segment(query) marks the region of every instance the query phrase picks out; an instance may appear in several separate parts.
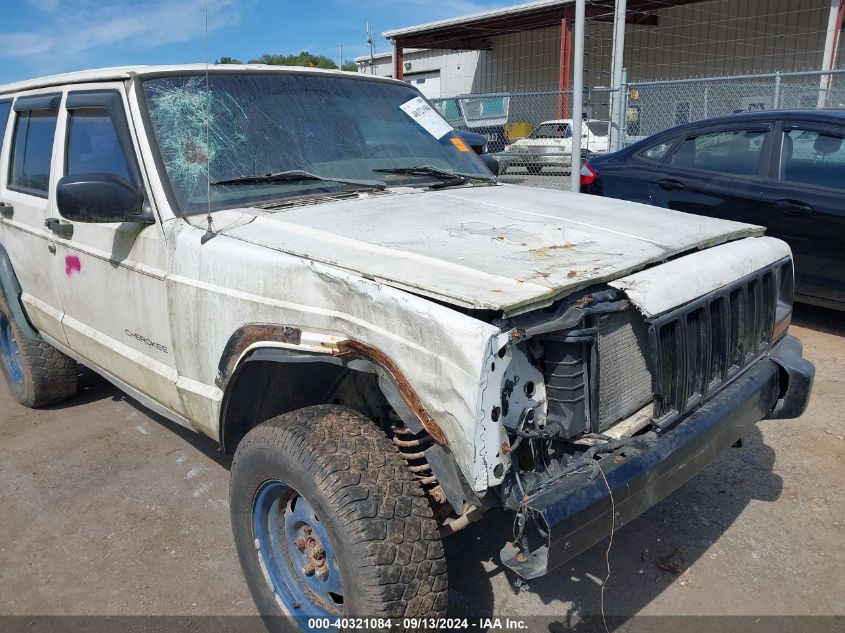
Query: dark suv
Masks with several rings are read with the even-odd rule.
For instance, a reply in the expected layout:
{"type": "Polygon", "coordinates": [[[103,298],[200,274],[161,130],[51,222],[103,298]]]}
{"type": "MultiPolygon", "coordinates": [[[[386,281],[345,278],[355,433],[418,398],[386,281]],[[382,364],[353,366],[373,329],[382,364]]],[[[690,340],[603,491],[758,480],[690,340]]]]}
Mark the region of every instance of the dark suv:
{"type": "Polygon", "coordinates": [[[683,125],[645,139],[617,153],[591,158],[582,171],[582,192],[646,203],[675,210],[762,225],[769,235],[786,240],[793,250],[797,275],[796,300],[845,310],[845,132],[845,110],[817,110],[742,113],[683,125]]]}

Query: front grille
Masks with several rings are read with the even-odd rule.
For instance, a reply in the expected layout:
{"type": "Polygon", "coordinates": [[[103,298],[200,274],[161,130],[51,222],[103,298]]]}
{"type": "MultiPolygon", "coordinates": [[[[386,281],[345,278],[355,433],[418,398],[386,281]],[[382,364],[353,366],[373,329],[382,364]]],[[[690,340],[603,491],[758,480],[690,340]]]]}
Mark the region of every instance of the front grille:
{"type": "Polygon", "coordinates": [[[659,425],[667,425],[688,412],[731,380],[769,348],[779,284],[777,265],[764,269],[654,321],[649,332],[655,360],[654,377],[654,420],[659,425]]]}

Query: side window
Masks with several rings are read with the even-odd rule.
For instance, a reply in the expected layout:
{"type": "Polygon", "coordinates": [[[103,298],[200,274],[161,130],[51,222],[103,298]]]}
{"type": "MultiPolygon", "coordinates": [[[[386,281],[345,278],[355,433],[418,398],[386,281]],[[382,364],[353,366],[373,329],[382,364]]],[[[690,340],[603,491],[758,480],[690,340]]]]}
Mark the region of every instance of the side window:
{"type": "Polygon", "coordinates": [[[32,193],[46,196],[48,192],[53,147],[57,118],[56,111],[31,110],[18,112],[12,149],[11,163],[10,187],[16,187],[32,193]]]}
{"type": "Polygon", "coordinates": [[[637,156],[646,160],[656,162],[661,162],[668,153],[674,144],[677,137],[659,143],[643,150],[638,153],[637,156]]]}
{"type": "Polygon", "coordinates": [[[719,172],[735,175],[756,175],[761,158],[763,145],[767,132],[739,130],[710,133],[687,138],[669,159],[669,164],[673,166],[719,172]]]}
{"type": "Polygon", "coordinates": [[[453,99],[445,99],[443,100],[438,100],[434,102],[435,106],[441,114],[447,121],[452,122],[460,120],[461,116],[457,102],[453,99]]]}
{"type": "Polygon", "coordinates": [[[10,100],[5,102],[0,102],[0,155],[2,155],[6,128],[11,110],[11,104],[10,100]]]}
{"type": "Polygon", "coordinates": [[[99,173],[110,173],[130,180],[129,169],[111,117],[105,108],[76,109],[69,113],[69,122],[66,161],[66,175],[73,175],[99,173]]]}
{"type": "Polygon", "coordinates": [[[784,132],[780,168],[780,180],[841,189],[845,189],[845,141],[842,136],[811,130],[793,129],[784,132]]]}

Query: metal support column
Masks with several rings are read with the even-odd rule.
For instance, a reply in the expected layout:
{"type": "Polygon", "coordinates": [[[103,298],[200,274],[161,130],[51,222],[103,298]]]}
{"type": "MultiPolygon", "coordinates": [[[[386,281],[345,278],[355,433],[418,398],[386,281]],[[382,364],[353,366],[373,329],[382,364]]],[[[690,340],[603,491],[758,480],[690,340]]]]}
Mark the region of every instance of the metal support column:
{"type": "Polygon", "coordinates": [[[621,93],[623,80],[625,33],[627,6],[627,0],[616,0],[615,7],[613,35],[613,43],[611,67],[611,87],[615,92],[611,93],[611,125],[609,143],[609,148],[611,152],[620,150],[622,146],[620,122],[623,116],[622,109],[623,96],[621,93]]]}
{"type": "Polygon", "coordinates": [[[400,80],[404,80],[404,53],[403,46],[394,40],[393,47],[393,77],[400,80]]]}
{"type": "MultiPolygon", "coordinates": [[[[841,35],[845,20],[845,0],[831,0],[828,26],[822,62],[822,72],[833,70],[836,64],[841,35]]],[[[831,74],[824,74],[821,79],[818,103],[818,107],[825,107],[827,104],[833,78],[831,74]]]]}
{"type": "Polygon", "coordinates": [[[574,31],[573,71],[572,144],[570,190],[576,192],[580,191],[581,147],[582,136],[581,136],[583,112],[584,64],[585,7],[585,0],[576,0],[575,26],[574,31]]]}
{"type": "Polygon", "coordinates": [[[570,82],[571,74],[571,48],[572,44],[571,21],[564,18],[561,22],[560,55],[559,74],[558,119],[565,119],[570,117],[570,97],[569,93],[571,86],[570,82]]]}

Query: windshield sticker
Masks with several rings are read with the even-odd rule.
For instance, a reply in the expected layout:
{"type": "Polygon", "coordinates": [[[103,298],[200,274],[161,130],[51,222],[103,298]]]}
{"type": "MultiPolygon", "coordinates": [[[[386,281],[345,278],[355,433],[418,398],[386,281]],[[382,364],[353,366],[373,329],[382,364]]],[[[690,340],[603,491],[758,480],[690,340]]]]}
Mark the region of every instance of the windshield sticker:
{"type": "Polygon", "coordinates": [[[453,130],[452,126],[442,118],[443,117],[421,97],[417,97],[401,105],[400,108],[418,124],[431,134],[436,139],[440,139],[453,130]]]}

